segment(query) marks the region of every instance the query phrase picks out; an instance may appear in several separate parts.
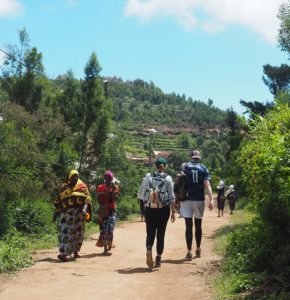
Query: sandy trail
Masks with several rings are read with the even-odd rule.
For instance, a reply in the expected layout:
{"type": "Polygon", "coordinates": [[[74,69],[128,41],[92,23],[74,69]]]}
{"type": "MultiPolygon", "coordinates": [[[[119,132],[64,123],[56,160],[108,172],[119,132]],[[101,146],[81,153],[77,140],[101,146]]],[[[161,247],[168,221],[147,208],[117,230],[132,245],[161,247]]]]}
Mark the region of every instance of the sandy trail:
{"type": "Polygon", "coordinates": [[[67,300],[114,299],[148,299],[152,300],[159,299],[205,300],[214,298],[208,277],[213,267],[221,258],[213,252],[213,242],[212,237],[217,229],[229,223],[228,211],[223,218],[217,218],[217,208],[210,212],[206,210],[203,222],[202,258],[196,258],[189,262],[185,261],[186,247],[184,233],[185,227],[183,218],[177,218],[175,223],[168,223],[165,242],[165,248],[162,258],[162,267],[149,272],[145,262],[145,223],[137,221],[125,223],[115,229],[114,240],[116,246],[111,257],[104,257],[101,253],[103,249],[95,247],[97,234],[85,241],[80,253],[81,257],[75,261],[61,264],[56,258],[57,248],[39,251],[34,258],[34,266],[21,271],[11,278],[1,280],[0,287],[0,300],[7,300],[44,300],[63,299],[67,300]]]}

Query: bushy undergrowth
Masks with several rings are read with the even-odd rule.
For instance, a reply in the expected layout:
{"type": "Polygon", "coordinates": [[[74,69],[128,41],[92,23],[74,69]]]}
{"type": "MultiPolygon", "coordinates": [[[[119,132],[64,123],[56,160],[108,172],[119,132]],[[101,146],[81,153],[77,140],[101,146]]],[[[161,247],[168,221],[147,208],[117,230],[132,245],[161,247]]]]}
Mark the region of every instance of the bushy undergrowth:
{"type": "Polygon", "coordinates": [[[243,224],[236,224],[223,228],[217,235],[216,248],[220,253],[226,255],[220,268],[220,275],[216,279],[216,283],[218,299],[289,299],[284,295],[289,295],[289,283],[290,259],[289,257],[290,249],[286,247],[277,248],[276,238],[272,236],[272,231],[264,227],[264,224],[260,222],[255,219],[243,224]]]}
{"type": "Polygon", "coordinates": [[[7,272],[12,272],[22,268],[30,266],[32,264],[32,260],[29,253],[30,252],[26,250],[29,246],[29,241],[15,229],[10,231],[0,243],[0,273],[7,272]]]}
{"type": "Polygon", "coordinates": [[[39,234],[43,235],[54,231],[54,227],[51,221],[52,219],[53,209],[51,204],[46,202],[42,200],[36,201],[32,201],[28,199],[25,199],[13,204],[10,208],[11,214],[10,212],[11,218],[11,227],[15,227],[19,232],[26,234],[39,234]]]}
{"type": "Polygon", "coordinates": [[[289,196],[290,182],[290,171],[289,167],[290,155],[290,108],[286,105],[278,105],[264,117],[253,121],[249,134],[249,138],[244,140],[237,156],[241,171],[241,179],[246,189],[248,200],[252,209],[257,216],[244,227],[236,230],[229,234],[225,254],[225,259],[222,270],[230,282],[225,294],[236,294],[243,293],[246,299],[287,299],[286,294],[290,299],[290,246],[289,242],[290,210],[290,200],[289,196]]]}

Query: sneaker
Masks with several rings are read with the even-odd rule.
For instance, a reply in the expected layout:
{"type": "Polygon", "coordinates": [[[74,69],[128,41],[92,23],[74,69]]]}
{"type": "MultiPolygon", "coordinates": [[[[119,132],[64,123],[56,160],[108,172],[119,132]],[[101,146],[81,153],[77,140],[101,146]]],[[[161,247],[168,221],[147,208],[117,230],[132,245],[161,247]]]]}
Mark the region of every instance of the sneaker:
{"type": "Polygon", "coordinates": [[[59,254],[57,257],[58,259],[64,262],[67,262],[68,260],[66,255],[64,254],[59,254]]]}
{"type": "Polygon", "coordinates": [[[155,264],[154,267],[161,267],[161,256],[156,256],[155,260],[155,264]]]}
{"type": "Polygon", "coordinates": [[[80,256],[76,250],[74,253],[74,258],[77,259],[75,258],[80,258],[80,256]]]}
{"type": "Polygon", "coordinates": [[[150,269],[153,269],[153,262],[152,251],[148,250],[147,249],[146,256],[146,263],[150,269]]]}
{"type": "Polygon", "coordinates": [[[187,253],[185,258],[187,261],[191,261],[192,259],[192,254],[191,253],[187,253]]]}
{"type": "Polygon", "coordinates": [[[196,250],[196,257],[199,258],[201,257],[201,250],[202,249],[198,248],[196,250]]]}

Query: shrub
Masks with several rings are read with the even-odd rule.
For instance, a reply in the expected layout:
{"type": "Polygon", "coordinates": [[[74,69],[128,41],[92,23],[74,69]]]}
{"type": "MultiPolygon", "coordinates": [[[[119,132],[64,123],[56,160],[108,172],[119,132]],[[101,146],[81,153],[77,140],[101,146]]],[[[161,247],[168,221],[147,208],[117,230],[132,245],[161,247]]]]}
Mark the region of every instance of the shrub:
{"type": "Polygon", "coordinates": [[[32,264],[32,260],[27,250],[29,243],[16,229],[12,229],[4,238],[2,243],[0,243],[0,262],[1,260],[0,268],[0,272],[9,272],[18,270],[18,269],[30,266],[32,264]]]}
{"type": "Polygon", "coordinates": [[[12,208],[10,206],[12,217],[11,222],[13,227],[14,227],[20,232],[27,234],[42,234],[50,232],[52,229],[52,206],[49,204],[41,200],[37,201],[33,201],[24,199],[17,204],[13,204],[12,208]]]}

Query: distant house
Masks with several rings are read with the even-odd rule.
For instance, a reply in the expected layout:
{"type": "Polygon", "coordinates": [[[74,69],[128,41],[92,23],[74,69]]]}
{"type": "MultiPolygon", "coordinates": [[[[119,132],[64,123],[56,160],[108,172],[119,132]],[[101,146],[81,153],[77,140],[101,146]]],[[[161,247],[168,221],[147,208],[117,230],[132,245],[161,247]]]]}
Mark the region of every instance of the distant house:
{"type": "Polygon", "coordinates": [[[162,157],[166,159],[169,157],[170,153],[169,151],[153,151],[152,154],[152,158],[154,161],[160,157],[162,157]]]}

